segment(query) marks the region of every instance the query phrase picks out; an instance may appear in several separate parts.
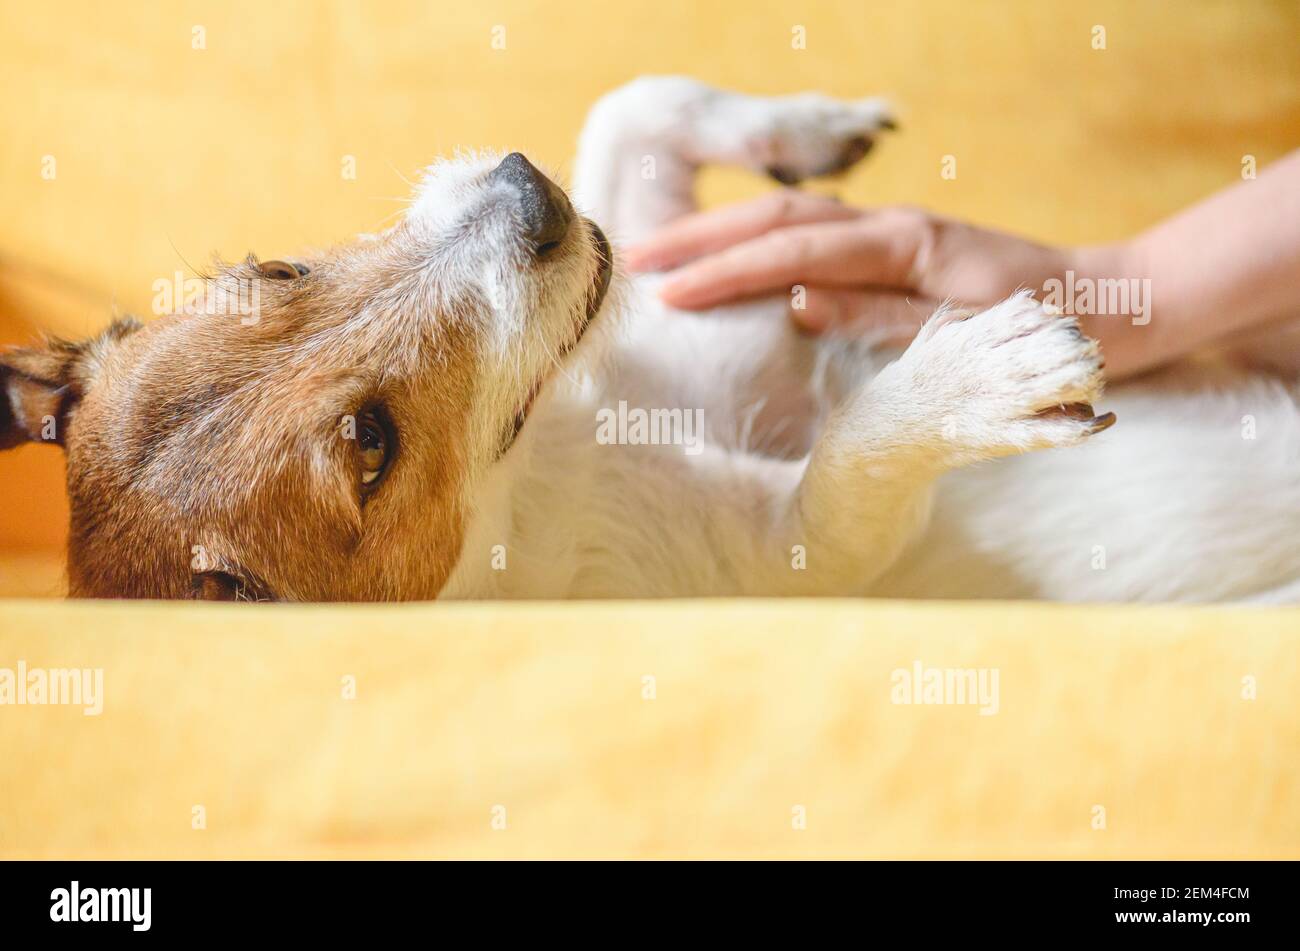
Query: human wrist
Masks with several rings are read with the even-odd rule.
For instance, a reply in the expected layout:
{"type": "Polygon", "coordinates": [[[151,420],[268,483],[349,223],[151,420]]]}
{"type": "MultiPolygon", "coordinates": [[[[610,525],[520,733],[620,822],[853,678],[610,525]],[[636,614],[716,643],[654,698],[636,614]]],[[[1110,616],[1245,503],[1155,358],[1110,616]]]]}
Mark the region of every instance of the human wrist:
{"type": "Polygon", "coordinates": [[[1067,249],[1065,253],[1067,267],[1073,270],[1077,276],[1099,281],[1117,279],[1145,279],[1151,277],[1147,270],[1147,256],[1140,238],[1109,243],[1079,246],[1067,249]]]}
{"type": "Polygon", "coordinates": [[[1076,316],[1084,333],[1100,342],[1106,362],[1107,376],[1114,379],[1140,372],[1157,364],[1164,349],[1156,338],[1158,331],[1153,319],[1154,314],[1150,260],[1147,248],[1139,238],[1123,241],[1070,248],[1065,254],[1067,274],[1064,280],[1065,312],[1076,316]]]}

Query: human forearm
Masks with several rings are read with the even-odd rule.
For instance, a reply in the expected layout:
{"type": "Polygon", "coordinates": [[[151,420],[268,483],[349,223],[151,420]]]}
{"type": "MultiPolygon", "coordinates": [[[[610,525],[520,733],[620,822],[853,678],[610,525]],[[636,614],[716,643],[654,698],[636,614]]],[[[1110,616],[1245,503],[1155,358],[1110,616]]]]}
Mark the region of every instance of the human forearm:
{"type": "Polygon", "coordinates": [[[1128,241],[1076,250],[1071,256],[1079,273],[1098,279],[1149,280],[1149,323],[1136,322],[1111,315],[1083,316],[1083,327],[1101,341],[1112,378],[1147,369],[1299,313],[1295,296],[1300,287],[1300,151],[1273,164],[1258,177],[1218,193],[1128,241]]]}

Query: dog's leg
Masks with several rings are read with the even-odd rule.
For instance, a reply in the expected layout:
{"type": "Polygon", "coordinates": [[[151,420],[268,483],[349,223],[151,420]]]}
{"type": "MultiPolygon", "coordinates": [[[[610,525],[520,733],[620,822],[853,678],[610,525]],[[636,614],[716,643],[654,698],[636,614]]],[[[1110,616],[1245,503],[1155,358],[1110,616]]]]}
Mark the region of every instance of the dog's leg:
{"type": "Polygon", "coordinates": [[[878,98],[844,102],[814,93],[780,97],[757,97],[722,91],[684,77],[642,77],[606,95],[592,107],[581,135],[575,170],[575,195],[579,206],[598,221],[616,240],[631,241],[694,208],[694,178],[702,164],[734,164],[765,172],[785,184],[846,169],[867,154],[876,133],[893,125],[887,106],[878,98]]]}
{"type": "MultiPolygon", "coordinates": [[[[743,561],[729,573],[745,580],[749,593],[794,594],[868,593],[872,581],[887,569],[926,523],[933,483],[943,472],[971,463],[1030,450],[1073,445],[1109,426],[1114,416],[1094,417],[1090,406],[1101,390],[1101,361],[1096,343],[1081,334],[1075,321],[1049,312],[1024,292],[974,317],[952,312],[938,314],[929,321],[905,353],[836,409],[796,481],[790,469],[773,466],[763,470],[769,490],[762,505],[747,503],[747,516],[734,518],[727,533],[740,532],[732,557],[743,561]],[[745,537],[741,529],[748,522],[767,537],[745,537]]],[[[735,499],[754,495],[736,491],[735,499]]]]}

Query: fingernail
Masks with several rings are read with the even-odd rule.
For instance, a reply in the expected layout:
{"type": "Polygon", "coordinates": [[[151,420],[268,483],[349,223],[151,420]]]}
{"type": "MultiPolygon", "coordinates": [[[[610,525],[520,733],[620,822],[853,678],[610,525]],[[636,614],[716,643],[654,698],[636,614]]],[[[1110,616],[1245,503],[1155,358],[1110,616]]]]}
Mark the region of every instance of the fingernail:
{"type": "Polygon", "coordinates": [[[657,269],[653,256],[636,246],[624,249],[623,258],[623,263],[628,270],[635,272],[641,272],[657,269]]]}
{"type": "Polygon", "coordinates": [[[678,278],[669,278],[662,283],[658,291],[659,298],[674,306],[682,307],[689,306],[690,299],[689,290],[689,281],[684,281],[678,278]]]}
{"type": "Polygon", "coordinates": [[[802,328],[810,331],[819,332],[827,328],[829,322],[827,316],[823,310],[810,310],[806,308],[789,307],[789,313],[792,321],[802,328]]]}
{"type": "Polygon", "coordinates": [[[673,282],[667,282],[660,288],[660,298],[672,306],[680,309],[696,311],[709,309],[718,305],[720,301],[713,299],[708,292],[707,287],[701,287],[688,280],[673,282]]]}

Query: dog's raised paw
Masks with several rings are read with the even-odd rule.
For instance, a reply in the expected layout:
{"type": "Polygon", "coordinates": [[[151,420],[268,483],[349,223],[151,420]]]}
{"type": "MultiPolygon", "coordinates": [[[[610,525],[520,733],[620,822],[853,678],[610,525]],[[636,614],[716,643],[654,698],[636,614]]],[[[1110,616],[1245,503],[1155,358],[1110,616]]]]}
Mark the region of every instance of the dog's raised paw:
{"type": "Polygon", "coordinates": [[[782,184],[794,185],[808,178],[836,174],[850,168],[869,155],[880,132],[897,129],[897,124],[888,105],[879,99],[843,101],[816,94],[805,94],[762,101],[770,114],[762,125],[763,132],[749,142],[752,164],[782,184]]]}
{"type": "Polygon", "coordinates": [[[1035,449],[1073,445],[1112,426],[1116,415],[1094,411],[1103,391],[1102,359],[1098,343],[1083,334],[1076,319],[1041,305],[1026,291],[979,313],[941,312],[928,322],[902,359],[924,404],[941,408],[940,430],[945,443],[960,456],[991,457],[1035,449]]]}

